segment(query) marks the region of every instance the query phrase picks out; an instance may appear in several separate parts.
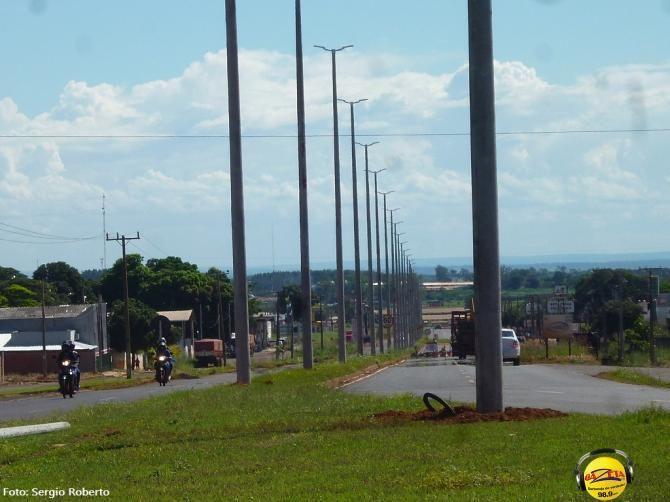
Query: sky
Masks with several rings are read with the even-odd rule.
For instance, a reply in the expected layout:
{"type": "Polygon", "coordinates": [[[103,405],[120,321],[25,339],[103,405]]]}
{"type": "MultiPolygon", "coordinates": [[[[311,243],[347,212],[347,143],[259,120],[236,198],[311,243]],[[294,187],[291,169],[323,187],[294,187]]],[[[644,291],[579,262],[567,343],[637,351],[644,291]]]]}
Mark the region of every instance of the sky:
{"type": "MultiPolygon", "coordinates": [[[[153,259],[175,254],[202,267],[231,268],[230,187],[228,150],[224,0],[177,1],[19,0],[0,3],[0,63],[4,71],[0,84],[0,264],[31,273],[40,263],[63,260],[82,270],[111,264],[121,255],[120,245],[103,240],[102,198],[104,193],[107,233],[141,234],[127,249],[153,259]]],[[[589,253],[636,253],[670,251],[667,151],[670,125],[670,0],[493,0],[500,249],[503,257],[589,253]]],[[[390,191],[389,205],[395,208],[415,258],[469,257],[472,253],[468,87],[467,1],[303,0],[303,20],[311,261],[315,267],[333,266],[335,260],[333,154],[330,55],[312,45],[355,46],[338,54],[338,95],[345,99],[369,99],[356,107],[356,132],[361,142],[381,141],[369,150],[370,169],[381,169],[379,191],[390,191]]],[[[296,268],[299,263],[294,2],[286,0],[238,0],[238,21],[247,255],[249,268],[296,268]]],[[[339,106],[344,258],[350,263],[354,255],[349,108],[339,106]]],[[[364,153],[357,149],[363,267],[366,263],[364,153]]]]}

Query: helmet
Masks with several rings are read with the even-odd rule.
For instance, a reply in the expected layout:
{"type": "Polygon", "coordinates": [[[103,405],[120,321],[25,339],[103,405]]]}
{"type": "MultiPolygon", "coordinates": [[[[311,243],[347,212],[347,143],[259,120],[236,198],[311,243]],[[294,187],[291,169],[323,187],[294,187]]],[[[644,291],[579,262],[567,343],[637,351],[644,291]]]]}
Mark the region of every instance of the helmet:
{"type": "Polygon", "coordinates": [[[69,346],[70,340],[64,340],[62,344],[62,350],[65,351],[69,349],[69,346]]]}
{"type": "Polygon", "coordinates": [[[75,344],[72,340],[68,340],[68,345],[71,350],[74,350],[75,348],[75,344]]]}
{"type": "Polygon", "coordinates": [[[158,345],[160,346],[158,347],[165,348],[167,346],[165,338],[161,338],[158,345]]]}

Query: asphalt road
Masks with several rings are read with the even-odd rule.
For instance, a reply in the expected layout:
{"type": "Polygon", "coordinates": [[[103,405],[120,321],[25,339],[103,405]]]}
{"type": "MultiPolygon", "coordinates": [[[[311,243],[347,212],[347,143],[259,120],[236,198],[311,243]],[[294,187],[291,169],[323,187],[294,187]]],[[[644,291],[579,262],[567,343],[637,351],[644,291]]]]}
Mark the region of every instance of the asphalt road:
{"type": "MultiPolygon", "coordinates": [[[[599,371],[606,371],[607,367],[552,364],[535,364],[515,366],[505,364],[503,368],[503,397],[505,406],[551,408],[566,412],[578,412],[598,414],[615,414],[652,405],[670,409],[670,390],[644,386],[618,383],[594,377],[599,371]]],[[[448,399],[461,402],[475,402],[475,366],[471,364],[456,364],[455,360],[435,359],[410,359],[402,364],[388,369],[346,387],[346,391],[356,393],[388,394],[407,393],[421,396],[427,391],[448,399]]]]}
{"type": "MultiPolygon", "coordinates": [[[[236,373],[225,373],[194,379],[173,380],[164,387],[162,387],[155,383],[126,388],[106,390],[83,390],[71,398],[64,398],[59,394],[39,395],[14,399],[6,399],[0,400],[0,422],[15,419],[29,419],[48,415],[55,420],[61,419],[66,413],[83,406],[89,406],[106,403],[134,401],[179,390],[200,389],[216,385],[234,383],[236,379],[236,373]]],[[[54,383],[55,390],[58,383],[54,383]]]]}

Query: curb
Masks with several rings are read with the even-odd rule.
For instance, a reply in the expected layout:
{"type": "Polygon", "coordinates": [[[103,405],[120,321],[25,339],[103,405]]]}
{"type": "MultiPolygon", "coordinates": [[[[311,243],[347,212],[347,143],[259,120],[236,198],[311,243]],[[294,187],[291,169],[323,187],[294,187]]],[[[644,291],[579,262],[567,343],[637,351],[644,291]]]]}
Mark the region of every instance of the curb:
{"type": "Polygon", "coordinates": [[[54,422],[56,423],[37,424],[33,425],[12,427],[0,428],[0,438],[4,438],[21,436],[44,433],[67,429],[71,425],[67,422],[54,422]]]}

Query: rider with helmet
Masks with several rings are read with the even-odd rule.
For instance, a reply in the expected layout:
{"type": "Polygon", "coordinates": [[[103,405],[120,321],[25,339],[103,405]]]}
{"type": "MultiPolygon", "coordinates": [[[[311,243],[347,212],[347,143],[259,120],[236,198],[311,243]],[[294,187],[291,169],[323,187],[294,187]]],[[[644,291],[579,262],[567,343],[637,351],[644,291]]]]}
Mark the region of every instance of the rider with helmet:
{"type": "Polygon", "coordinates": [[[70,366],[75,368],[76,372],[75,385],[75,390],[79,390],[80,379],[80,375],[79,364],[80,358],[75,348],[75,343],[71,340],[65,340],[62,344],[62,349],[58,356],[57,361],[60,368],[62,361],[66,360],[70,360],[70,366]]]}
{"type": "Polygon", "coordinates": [[[161,355],[166,356],[165,368],[167,372],[169,381],[171,378],[171,373],[173,366],[173,358],[171,353],[167,345],[165,338],[161,337],[159,341],[158,346],[156,350],[156,361],[155,365],[156,373],[156,379],[158,379],[158,372],[159,366],[158,359],[161,355]]]}

